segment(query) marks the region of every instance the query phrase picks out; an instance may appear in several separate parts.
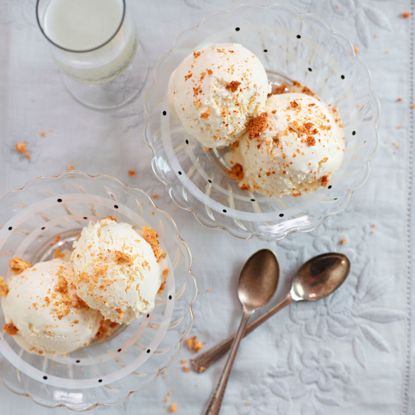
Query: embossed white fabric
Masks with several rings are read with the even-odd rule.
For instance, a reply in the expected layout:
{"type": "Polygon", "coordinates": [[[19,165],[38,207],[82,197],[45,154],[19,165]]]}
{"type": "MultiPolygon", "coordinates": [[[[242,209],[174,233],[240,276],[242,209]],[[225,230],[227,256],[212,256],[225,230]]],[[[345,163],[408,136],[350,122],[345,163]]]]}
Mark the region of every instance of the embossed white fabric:
{"type": "MultiPolygon", "coordinates": [[[[334,296],[320,303],[295,305],[283,311],[242,343],[223,405],[223,414],[358,415],[415,414],[415,308],[410,319],[410,301],[415,298],[414,268],[407,255],[415,254],[412,200],[411,179],[414,130],[413,97],[413,22],[398,15],[412,7],[409,0],[313,0],[281,1],[304,11],[315,12],[359,48],[361,58],[371,70],[375,89],[381,100],[380,141],[369,182],[356,193],[346,213],[330,218],[313,233],[292,235],[281,242],[271,244],[255,240],[237,240],[223,232],[204,228],[189,214],[174,207],[150,169],[151,154],[144,143],[142,99],[114,114],[98,113],[81,107],[65,92],[44,40],[35,24],[33,0],[1,0],[0,5],[0,129],[0,192],[20,186],[33,176],[58,174],[69,164],[90,173],[106,173],[161,196],[157,203],[170,212],[192,250],[194,261],[193,269],[198,281],[200,293],[195,309],[194,333],[209,346],[236,329],[239,319],[239,308],[234,295],[236,278],[242,263],[255,250],[265,247],[273,248],[281,262],[282,276],[279,293],[281,297],[294,270],[306,259],[323,251],[337,250],[347,253],[352,261],[352,276],[334,296]],[[12,150],[16,141],[27,141],[32,154],[30,163],[12,150]],[[137,177],[128,177],[128,169],[137,169],[137,177]]],[[[92,410],[94,414],[162,414],[168,411],[163,399],[170,392],[170,402],[177,402],[177,413],[193,415],[201,412],[221,369],[220,363],[202,375],[182,372],[180,360],[190,358],[189,351],[183,350],[174,362],[170,371],[118,407],[92,410]]],[[[236,5],[238,1],[202,0],[159,0],[142,2],[130,0],[141,38],[152,64],[171,47],[176,35],[209,13],[236,5]]],[[[33,404],[28,398],[17,397],[0,385],[1,414],[69,414],[65,409],[46,410],[33,404]]]]}

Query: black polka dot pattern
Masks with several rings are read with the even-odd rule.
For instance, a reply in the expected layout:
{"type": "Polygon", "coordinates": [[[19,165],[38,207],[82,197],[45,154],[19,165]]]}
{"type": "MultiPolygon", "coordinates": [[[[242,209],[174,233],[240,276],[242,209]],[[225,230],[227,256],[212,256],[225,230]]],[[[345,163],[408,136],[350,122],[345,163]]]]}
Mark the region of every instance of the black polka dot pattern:
{"type": "Polygon", "coordinates": [[[301,35],[299,34],[297,34],[296,38],[299,39],[301,39],[301,35]]]}
{"type": "Polygon", "coordinates": [[[238,31],[236,32],[240,31],[240,27],[235,27],[235,31],[238,31]]]}
{"type": "Polygon", "coordinates": [[[345,75],[343,74],[339,77],[343,80],[345,79],[345,75]]]}
{"type": "Polygon", "coordinates": [[[114,209],[118,209],[120,207],[116,204],[112,207],[114,207],[114,209]]]}
{"type": "Polygon", "coordinates": [[[62,199],[60,198],[58,198],[57,201],[58,203],[62,203],[62,199]]]}
{"type": "Polygon", "coordinates": [[[9,226],[8,229],[10,231],[14,228],[11,226],[9,226]]]}
{"type": "Polygon", "coordinates": [[[164,110],[162,113],[163,116],[166,116],[167,114],[168,113],[164,110]]]}

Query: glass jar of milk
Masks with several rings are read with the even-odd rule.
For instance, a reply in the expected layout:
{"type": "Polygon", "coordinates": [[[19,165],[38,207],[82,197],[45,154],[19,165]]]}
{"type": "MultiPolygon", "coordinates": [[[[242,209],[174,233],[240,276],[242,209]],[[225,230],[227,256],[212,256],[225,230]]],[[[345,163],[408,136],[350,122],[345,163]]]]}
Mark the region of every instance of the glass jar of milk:
{"type": "Polygon", "coordinates": [[[137,39],[135,27],[131,14],[127,12],[125,0],[37,0],[37,18],[40,29],[51,45],[53,58],[65,75],[64,80],[65,85],[71,94],[80,102],[95,109],[108,109],[120,107],[136,96],[144,83],[147,69],[142,48],[137,39]],[[123,74],[122,85],[117,79],[123,74]]]}

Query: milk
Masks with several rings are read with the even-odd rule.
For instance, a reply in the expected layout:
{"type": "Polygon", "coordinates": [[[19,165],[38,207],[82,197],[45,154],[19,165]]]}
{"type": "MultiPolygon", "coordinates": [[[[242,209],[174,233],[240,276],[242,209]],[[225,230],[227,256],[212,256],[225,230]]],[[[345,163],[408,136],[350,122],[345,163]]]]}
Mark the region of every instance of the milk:
{"type": "Polygon", "coordinates": [[[124,6],[122,0],[50,0],[43,10],[43,27],[48,38],[61,48],[53,48],[53,56],[58,64],[66,74],[81,81],[92,82],[102,82],[112,79],[125,69],[133,58],[136,47],[136,40],[134,26],[130,19],[126,16],[119,31],[117,31],[122,21],[124,6]],[[117,32],[117,34],[108,42],[108,40],[117,32]],[[76,52],[67,51],[62,48],[71,50],[76,52]]]}

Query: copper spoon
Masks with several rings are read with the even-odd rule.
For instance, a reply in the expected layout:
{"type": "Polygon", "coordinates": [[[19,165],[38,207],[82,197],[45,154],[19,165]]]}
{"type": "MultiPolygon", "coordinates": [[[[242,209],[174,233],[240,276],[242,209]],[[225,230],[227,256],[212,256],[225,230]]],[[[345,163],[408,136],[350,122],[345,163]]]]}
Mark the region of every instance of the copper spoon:
{"type": "Polygon", "coordinates": [[[205,414],[208,415],[216,415],[219,413],[227,384],[239,346],[240,342],[244,335],[247,324],[250,317],[255,311],[264,306],[270,301],[276,290],[279,278],[279,267],[278,262],[274,254],[269,250],[264,249],[257,252],[249,258],[241,270],[237,292],[239,300],[242,306],[242,318],[237,332],[232,342],[229,355],[221,376],[213,393],[209,401],[205,414]]]}
{"type": "MultiPolygon", "coordinates": [[[[350,268],[350,261],[345,255],[338,253],[325,253],[311,259],[301,266],[293,280],[290,291],[285,298],[266,312],[248,324],[245,331],[245,335],[250,333],[272,316],[285,307],[293,302],[308,301],[316,301],[324,298],[331,294],[342,284],[349,274],[350,268]]],[[[204,372],[209,366],[225,354],[229,349],[235,336],[229,336],[229,337],[195,358],[191,360],[191,366],[194,371],[200,373],[204,372]]]]}

